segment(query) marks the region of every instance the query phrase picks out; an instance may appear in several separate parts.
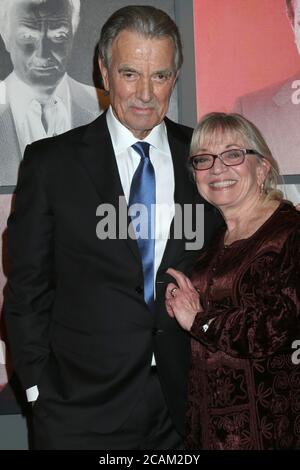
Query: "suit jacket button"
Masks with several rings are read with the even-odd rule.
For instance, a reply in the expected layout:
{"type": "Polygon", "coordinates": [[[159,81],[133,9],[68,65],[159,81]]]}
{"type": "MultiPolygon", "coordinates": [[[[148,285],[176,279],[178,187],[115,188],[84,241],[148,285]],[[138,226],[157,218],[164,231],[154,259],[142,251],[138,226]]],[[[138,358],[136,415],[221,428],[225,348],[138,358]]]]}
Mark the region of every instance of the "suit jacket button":
{"type": "Polygon", "coordinates": [[[155,327],[152,331],[153,335],[160,335],[164,333],[164,330],[156,328],[155,327]]]}
{"type": "Polygon", "coordinates": [[[141,287],[140,285],[136,287],[135,290],[138,294],[143,294],[144,290],[142,286],[141,287]]]}

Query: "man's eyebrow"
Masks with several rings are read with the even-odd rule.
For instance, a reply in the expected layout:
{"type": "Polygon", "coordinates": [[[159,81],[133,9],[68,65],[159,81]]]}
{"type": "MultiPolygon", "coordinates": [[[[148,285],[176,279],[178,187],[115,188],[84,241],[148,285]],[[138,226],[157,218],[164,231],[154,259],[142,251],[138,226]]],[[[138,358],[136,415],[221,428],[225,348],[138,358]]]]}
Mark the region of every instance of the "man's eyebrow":
{"type": "Polygon", "coordinates": [[[171,69],[167,68],[167,69],[158,70],[152,73],[154,74],[151,75],[163,75],[168,77],[172,75],[173,75],[174,71],[171,69]]]}
{"type": "Polygon", "coordinates": [[[119,66],[119,70],[133,70],[137,71],[136,70],[132,65],[122,64],[119,66]]]}
{"type": "Polygon", "coordinates": [[[51,23],[56,23],[58,22],[68,24],[70,23],[70,20],[64,16],[56,16],[58,17],[49,18],[45,19],[41,17],[42,18],[33,18],[35,19],[27,18],[23,18],[19,20],[19,24],[37,25],[44,22],[45,21],[51,23]]]}
{"type": "Polygon", "coordinates": [[[159,73],[163,74],[168,73],[173,73],[173,70],[169,68],[165,68],[167,69],[161,69],[154,72],[155,73],[159,73]]]}
{"type": "MultiPolygon", "coordinates": [[[[127,72],[140,73],[138,70],[131,66],[127,65],[121,65],[118,69],[119,72],[127,72]]],[[[173,74],[173,70],[172,70],[168,68],[166,69],[161,69],[153,72],[151,75],[157,75],[161,74],[164,75],[169,76],[173,74]]]]}
{"type": "Polygon", "coordinates": [[[33,20],[21,19],[23,20],[19,20],[18,24],[22,26],[35,27],[39,27],[39,22],[40,24],[39,20],[33,20]]]}
{"type": "Polygon", "coordinates": [[[126,71],[134,72],[138,73],[138,71],[134,68],[132,66],[126,65],[121,65],[118,69],[119,72],[126,71]]]}

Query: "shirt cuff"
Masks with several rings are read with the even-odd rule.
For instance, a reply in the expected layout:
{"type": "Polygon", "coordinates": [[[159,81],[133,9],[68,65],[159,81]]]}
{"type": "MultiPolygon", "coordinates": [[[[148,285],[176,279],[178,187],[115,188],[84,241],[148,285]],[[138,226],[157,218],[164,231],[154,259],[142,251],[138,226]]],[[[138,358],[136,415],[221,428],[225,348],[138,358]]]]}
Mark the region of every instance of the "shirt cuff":
{"type": "Polygon", "coordinates": [[[206,333],[210,325],[210,323],[215,319],[211,317],[211,313],[209,312],[201,311],[196,314],[196,315],[190,331],[191,335],[197,338],[197,336],[201,336],[201,334],[206,333]]]}
{"type": "Polygon", "coordinates": [[[0,364],[5,365],[6,363],[6,347],[4,341],[0,340],[0,364]]]}
{"type": "Polygon", "coordinates": [[[156,362],[154,354],[152,354],[152,357],[151,366],[156,366],[156,362]]]}
{"type": "Polygon", "coordinates": [[[36,401],[39,395],[38,387],[36,386],[32,386],[26,390],[26,394],[28,402],[31,402],[36,401]]]}

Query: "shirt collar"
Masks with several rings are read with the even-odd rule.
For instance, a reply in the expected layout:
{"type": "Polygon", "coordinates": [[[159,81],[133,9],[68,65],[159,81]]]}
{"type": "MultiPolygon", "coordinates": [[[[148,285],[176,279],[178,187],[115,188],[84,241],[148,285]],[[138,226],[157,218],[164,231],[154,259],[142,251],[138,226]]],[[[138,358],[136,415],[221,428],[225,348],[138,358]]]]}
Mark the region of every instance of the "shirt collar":
{"type": "MultiPolygon", "coordinates": [[[[112,110],[111,105],[108,110],[106,115],[107,123],[111,138],[115,154],[115,156],[125,151],[135,143],[138,139],[133,135],[131,131],[124,126],[115,116],[112,110]]],[[[169,154],[170,152],[167,135],[166,125],[163,120],[161,123],[154,127],[144,140],[162,152],[169,154]]]]}
{"type": "MultiPolygon", "coordinates": [[[[10,103],[13,113],[13,114],[20,123],[24,121],[28,107],[31,101],[35,99],[39,101],[38,97],[34,91],[34,87],[31,87],[25,83],[18,77],[14,71],[13,71],[6,80],[7,89],[10,103]]],[[[54,92],[52,96],[58,97],[65,105],[67,110],[69,111],[69,102],[70,104],[69,93],[70,93],[67,78],[67,74],[65,74],[57,87],[54,92]]]]}

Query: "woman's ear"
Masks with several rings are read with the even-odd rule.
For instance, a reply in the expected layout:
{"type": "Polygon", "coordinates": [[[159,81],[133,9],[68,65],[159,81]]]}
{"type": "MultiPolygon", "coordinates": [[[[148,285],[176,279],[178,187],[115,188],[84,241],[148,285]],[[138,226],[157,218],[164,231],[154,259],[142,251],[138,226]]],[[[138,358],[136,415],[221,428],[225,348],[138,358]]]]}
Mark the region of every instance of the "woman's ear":
{"type": "Polygon", "coordinates": [[[263,158],[264,159],[261,159],[259,164],[257,168],[257,176],[258,184],[260,187],[262,183],[263,184],[266,179],[271,167],[271,165],[269,161],[263,158]]]}

